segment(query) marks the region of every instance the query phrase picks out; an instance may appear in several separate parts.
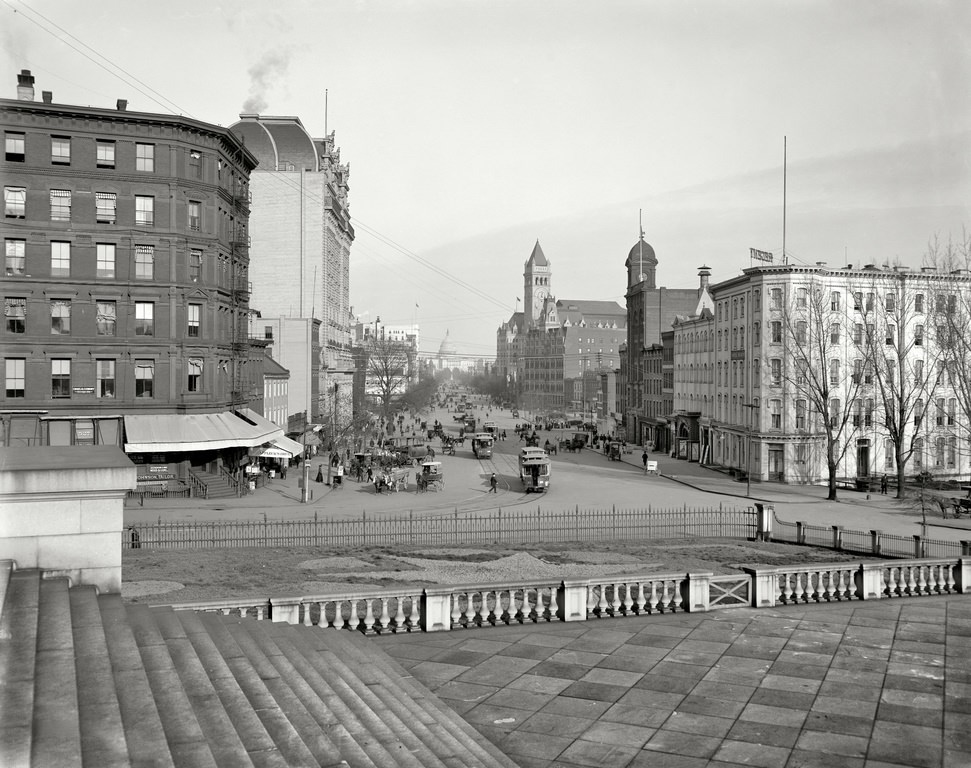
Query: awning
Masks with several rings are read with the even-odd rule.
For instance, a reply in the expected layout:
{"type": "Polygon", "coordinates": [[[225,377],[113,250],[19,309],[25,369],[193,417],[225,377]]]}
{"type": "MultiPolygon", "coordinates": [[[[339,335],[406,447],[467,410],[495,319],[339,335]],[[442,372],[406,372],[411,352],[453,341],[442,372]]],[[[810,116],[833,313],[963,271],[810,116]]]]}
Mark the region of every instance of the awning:
{"type": "Polygon", "coordinates": [[[282,429],[251,410],[243,408],[236,411],[204,414],[125,415],[125,451],[129,453],[150,452],[160,453],[174,451],[190,452],[238,447],[255,447],[284,437],[282,429]]]}
{"type": "Polygon", "coordinates": [[[283,436],[274,439],[264,450],[251,451],[251,454],[255,454],[262,458],[270,458],[287,459],[302,455],[304,448],[302,444],[283,436]]]}

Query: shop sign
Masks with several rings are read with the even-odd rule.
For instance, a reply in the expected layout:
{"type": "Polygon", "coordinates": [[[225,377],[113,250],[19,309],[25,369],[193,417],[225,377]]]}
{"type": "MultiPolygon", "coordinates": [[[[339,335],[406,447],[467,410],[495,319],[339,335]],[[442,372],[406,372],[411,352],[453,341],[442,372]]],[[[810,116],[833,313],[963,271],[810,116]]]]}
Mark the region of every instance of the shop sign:
{"type": "Polygon", "coordinates": [[[94,394],[95,390],[94,387],[73,387],[73,394],[94,394]]]}

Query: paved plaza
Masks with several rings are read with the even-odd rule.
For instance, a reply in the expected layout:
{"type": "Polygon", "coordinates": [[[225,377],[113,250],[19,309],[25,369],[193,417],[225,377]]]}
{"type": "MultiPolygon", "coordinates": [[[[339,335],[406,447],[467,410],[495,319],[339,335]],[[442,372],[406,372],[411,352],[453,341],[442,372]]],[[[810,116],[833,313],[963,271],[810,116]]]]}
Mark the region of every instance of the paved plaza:
{"type": "Polygon", "coordinates": [[[378,638],[373,641],[523,768],[727,768],[742,765],[769,768],[968,768],[971,759],[971,597],[954,596],[784,607],[770,610],[730,609],[702,614],[678,614],[466,630],[378,638]]]}

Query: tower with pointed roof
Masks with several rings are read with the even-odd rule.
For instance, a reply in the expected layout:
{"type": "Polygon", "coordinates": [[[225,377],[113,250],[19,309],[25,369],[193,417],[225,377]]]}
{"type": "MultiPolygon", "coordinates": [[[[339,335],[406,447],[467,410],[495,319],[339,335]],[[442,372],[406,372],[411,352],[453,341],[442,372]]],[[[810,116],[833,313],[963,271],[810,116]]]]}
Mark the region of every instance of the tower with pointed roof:
{"type": "Polygon", "coordinates": [[[551,267],[537,239],[535,246],[525,265],[524,274],[524,320],[526,328],[534,327],[540,324],[543,312],[545,299],[551,296],[551,267]]]}

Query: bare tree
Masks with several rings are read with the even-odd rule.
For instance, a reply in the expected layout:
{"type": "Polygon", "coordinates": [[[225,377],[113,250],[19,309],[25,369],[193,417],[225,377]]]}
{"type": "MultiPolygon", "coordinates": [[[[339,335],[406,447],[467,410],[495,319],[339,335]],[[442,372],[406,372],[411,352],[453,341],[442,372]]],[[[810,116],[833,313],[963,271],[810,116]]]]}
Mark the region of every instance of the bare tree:
{"type": "Polygon", "coordinates": [[[383,417],[387,420],[391,418],[395,399],[405,391],[408,382],[411,348],[402,342],[383,338],[373,339],[368,348],[367,375],[367,386],[372,395],[376,398],[383,417]]]}
{"type": "Polygon", "coordinates": [[[939,340],[930,337],[927,326],[933,315],[926,279],[898,269],[891,272],[876,272],[869,279],[856,282],[854,295],[860,318],[856,334],[859,364],[866,388],[866,420],[880,418],[886,439],[891,442],[893,465],[897,480],[897,498],[904,498],[906,469],[926,426],[927,410],[944,382],[939,340]],[[874,414],[874,405],[879,409],[879,414],[874,414]]]}
{"type": "Polygon", "coordinates": [[[828,500],[837,500],[837,475],[856,427],[852,419],[851,406],[857,399],[862,383],[845,365],[846,349],[851,343],[847,307],[848,298],[841,288],[824,284],[825,274],[807,284],[796,286],[782,312],[779,327],[769,327],[769,341],[783,340],[791,356],[791,364],[780,366],[788,383],[793,391],[796,409],[795,427],[811,443],[823,442],[827,471],[828,500]],[[800,401],[807,404],[806,411],[800,414],[800,401]]]}

